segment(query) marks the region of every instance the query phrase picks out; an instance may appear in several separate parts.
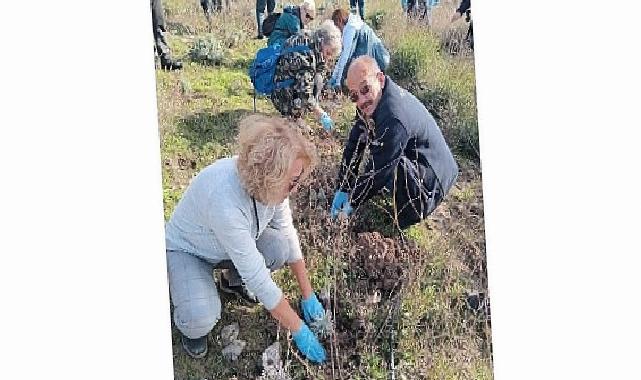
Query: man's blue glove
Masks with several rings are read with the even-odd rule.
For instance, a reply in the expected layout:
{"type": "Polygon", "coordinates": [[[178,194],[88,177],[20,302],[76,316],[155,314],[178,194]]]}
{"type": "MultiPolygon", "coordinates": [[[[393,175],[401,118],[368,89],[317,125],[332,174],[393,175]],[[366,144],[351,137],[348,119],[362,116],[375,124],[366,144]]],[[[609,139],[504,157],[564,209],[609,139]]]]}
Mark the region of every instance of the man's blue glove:
{"type": "Polygon", "coordinates": [[[325,112],[323,112],[320,119],[321,122],[323,127],[326,131],[331,131],[333,127],[333,123],[331,119],[327,113],[325,112]]]}
{"type": "Polygon", "coordinates": [[[293,336],[294,341],[299,350],[311,361],[317,363],[322,363],[326,358],[325,351],[314,334],[305,323],[302,323],[301,327],[298,332],[294,333],[293,336]]]}
{"type": "Polygon", "coordinates": [[[336,218],[339,212],[344,212],[348,217],[353,210],[349,202],[349,194],[345,192],[341,191],[337,191],[334,196],[331,209],[331,213],[332,219],[336,218]]]}
{"type": "Polygon", "coordinates": [[[316,296],[313,292],[310,297],[301,301],[301,307],[305,321],[309,324],[312,324],[313,322],[324,318],[325,311],[316,296]]]}

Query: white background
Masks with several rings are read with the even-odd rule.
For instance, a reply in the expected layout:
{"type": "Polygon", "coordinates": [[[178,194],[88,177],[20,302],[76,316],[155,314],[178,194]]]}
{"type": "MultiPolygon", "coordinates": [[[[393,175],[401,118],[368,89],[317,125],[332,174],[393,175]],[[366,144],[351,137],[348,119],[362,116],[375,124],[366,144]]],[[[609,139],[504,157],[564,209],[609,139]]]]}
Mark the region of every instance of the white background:
{"type": "MultiPolygon", "coordinates": [[[[149,1],[112,0],[105,2],[79,1],[7,1],[0,13],[0,200],[2,204],[0,216],[0,376],[4,379],[173,379],[168,298],[163,248],[162,196],[149,1]]],[[[496,379],[638,379],[637,363],[641,354],[639,248],[639,113],[640,108],[639,7],[636,1],[564,1],[544,2],[503,0],[474,3],[478,95],[496,379]]]]}

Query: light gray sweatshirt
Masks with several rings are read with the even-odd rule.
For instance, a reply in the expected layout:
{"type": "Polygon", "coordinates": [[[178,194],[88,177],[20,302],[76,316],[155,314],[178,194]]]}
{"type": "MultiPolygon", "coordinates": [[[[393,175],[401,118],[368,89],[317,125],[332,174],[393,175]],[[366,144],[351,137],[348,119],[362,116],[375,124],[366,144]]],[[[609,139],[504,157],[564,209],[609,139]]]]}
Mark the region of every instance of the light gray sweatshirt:
{"type": "Polygon", "coordinates": [[[276,206],[269,206],[256,201],[256,211],[259,221],[256,220],[252,199],[241,184],[237,168],[237,157],[219,159],[204,169],[193,179],[180,200],[165,227],[166,237],[166,249],[189,253],[214,263],[230,259],[234,264],[248,289],[255,294],[261,303],[269,310],[273,309],[282,297],[282,292],[272,279],[263,257],[256,247],[256,239],[268,225],[282,232],[287,238],[289,245],[288,263],[294,262],[302,258],[297,232],[293,225],[292,217],[288,199],[276,206]]]}

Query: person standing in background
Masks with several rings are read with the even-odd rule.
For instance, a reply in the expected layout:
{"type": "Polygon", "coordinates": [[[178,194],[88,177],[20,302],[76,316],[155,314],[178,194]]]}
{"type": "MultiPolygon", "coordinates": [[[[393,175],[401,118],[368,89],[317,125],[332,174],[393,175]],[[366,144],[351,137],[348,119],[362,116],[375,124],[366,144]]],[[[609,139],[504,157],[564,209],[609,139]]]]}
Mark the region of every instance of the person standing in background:
{"type": "Polygon", "coordinates": [[[472,50],[474,50],[473,29],[473,25],[471,17],[471,0],[462,0],[459,6],[452,17],[451,20],[452,23],[456,21],[461,18],[465,13],[466,17],[466,20],[469,24],[468,30],[467,32],[466,39],[469,43],[472,50]]]}
{"type": "Polygon", "coordinates": [[[266,15],[265,14],[265,9],[267,12],[267,16],[271,15],[274,11],[276,3],[275,0],[256,0],[256,18],[257,26],[258,30],[257,39],[263,39],[264,37],[262,29],[263,23],[265,19],[266,15]]]}
{"type": "Polygon", "coordinates": [[[357,12],[357,5],[358,7],[358,13],[363,21],[364,19],[365,21],[365,0],[350,0],[350,9],[352,13],[356,14],[357,12]]]}
{"type": "Polygon", "coordinates": [[[166,29],[163,6],[161,0],[151,0],[152,22],[155,45],[155,50],[160,60],[160,67],[164,70],[168,70],[170,71],[182,69],[182,62],[172,59],[170,49],[165,38],[166,29]]]}

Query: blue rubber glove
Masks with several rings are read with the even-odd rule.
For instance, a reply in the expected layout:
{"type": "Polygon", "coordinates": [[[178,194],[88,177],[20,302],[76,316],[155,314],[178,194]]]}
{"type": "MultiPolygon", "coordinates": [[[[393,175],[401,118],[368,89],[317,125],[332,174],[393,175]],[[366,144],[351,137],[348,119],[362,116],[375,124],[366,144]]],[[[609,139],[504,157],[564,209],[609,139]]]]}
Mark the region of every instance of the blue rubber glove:
{"type": "Polygon", "coordinates": [[[310,297],[301,301],[301,307],[304,318],[307,323],[311,324],[315,321],[324,318],[325,311],[316,296],[313,292],[310,297]]]}
{"type": "Polygon", "coordinates": [[[311,361],[317,363],[322,363],[326,358],[325,351],[314,334],[305,323],[302,323],[301,327],[298,332],[294,333],[293,336],[294,341],[299,350],[311,361]]]}
{"type": "Polygon", "coordinates": [[[332,78],[331,80],[330,78],[329,84],[330,88],[336,90],[340,88],[340,82],[334,78],[332,78]]]}
{"type": "Polygon", "coordinates": [[[324,129],[327,131],[331,131],[333,127],[333,122],[329,116],[326,112],[322,112],[324,113],[322,114],[320,120],[324,129]]]}
{"type": "Polygon", "coordinates": [[[337,217],[339,212],[344,212],[348,217],[353,210],[349,202],[349,194],[345,192],[341,191],[337,191],[333,199],[331,210],[331,216],[333,220],[337,217]]]}

